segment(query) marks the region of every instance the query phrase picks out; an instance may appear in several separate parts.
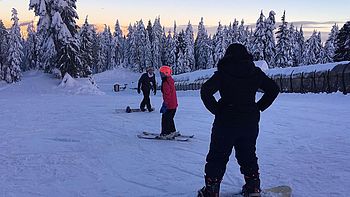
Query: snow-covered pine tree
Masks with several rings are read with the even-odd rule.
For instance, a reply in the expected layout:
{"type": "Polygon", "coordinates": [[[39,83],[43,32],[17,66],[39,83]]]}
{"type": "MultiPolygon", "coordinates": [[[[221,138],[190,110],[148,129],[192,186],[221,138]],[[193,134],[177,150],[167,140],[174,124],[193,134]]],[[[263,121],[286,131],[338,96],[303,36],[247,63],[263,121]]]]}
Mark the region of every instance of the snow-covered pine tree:
{"type": "Polygon", "coordinates": [[[282,17],[282,22],[277,32],[276,31],[277,36],[276,55],[276,66],[279,67],[289,67],[293,65],[292,48],[292,44],[290,40],[290,36],[288,26],[288,24],[285,19],[285,10],[284,13],[282,17]]]}
{"type": "Polygon", "coordinates": [[[293,23],[291,23],[289,29],[289,38],[291,45],[291,50],[292,62],[292,66],[297,66],[297,61],[296,56],[297,50],[296,52],[297,42],[297,33],[296,31],[293,23]]]}
{"type": "Polygon", "coordinates": [[[104,30],[99,36],[99,40],[100,44],[99,55],[98,72],[102,72],[110,69],[114,66],[113,63],[114,62],[113,59],[114,55],[113,54],[113,50],[112,35],[110,29],[106,24],[104,30]]]}
{"type": "Polygon", "coordinates": [[[246,31],[246,27],[244,25],[244,21],[242,18],[240,26],[238,28],[238,38],[237,42],[246,46],[247,46],[248,41],[248,37],[249,31],[246,31]]]}
{"type": "Polygon", "coordinates": [[[140,20],[137,24],[137,28],[134,33],[135,38],[136,42],[136,56],[133,70],[138,71],[136,72],[141,72],[145,71],[148,66],[151,66],[151,59],[152,57],[150,52],[151,50],[151,45],[149,39],[147,30],[146,30],[142,20],[140,20]]]}
{"type": "Polygon", "coordinates": [[[266,41],[265,40],[264,58],[267,63],[268,63],[270,69],[275,67],[275,46],[276,48],[274,32],[276,23],[275,18],[276,13],[274,11],[270,11],[269,16],[265,21],[265,25],[266,29],[265,35],[266,41]]]}
{"type": "Polygon", "coordinates": [[[162,44],[163,29],[160,23],[160,17],[159,17],[155,19],[152,30],[152,35],[150,40],[152,41],[152,66],[156,68],[158,68],[163,65],[161,60],[163,43],[162,44]]]}
{"type": "Polygon", "coordinates": [[[305,48],[303,55],[303,63],[304,65],[308,65],[317,64],[321,62],[320,57],[321,51],[323,47],[322,46],[320,35],[320,34],[315,31],[314,31],[310,38],[306,41],[305,48]]]}
{"type": "Polygon", "coordinates": [[[229,44],[233,43],[237,43],[239,39],[239,33],[238,29],[239,27],[239,23],[235,18],[232,24],[230,32],[232,33],[230,33],[231,37],[231,43],[229,44]]]}
{"type": "Polygon", "coordinates": [[[95,26],[91,25],[91,34],[93,39],[92,46],[93,51],[92,52],[92,57],[93,61],[92,66],[91,68],[93,73],[97,73],[97,67],[99,60],[99,54],[100,44],[97,32],[95,26]]]}
{"type": "Polygon", "coordinates": [[[195,65],[194,48],[194,35],[193,28],[190,21],[189,20],[185,33],[185,39],[186,47],[184,52],[185,60],[185,72],[193,71],[195,69],[195,65]],[[190,68],[190,70],[187,69],[190,68]]]}
{"type": "Polygon", "coordinates": [[[213,51],[214,57],[214,65],[216,66],[220,59],[224,56],[226,48],[226,42],[225,44],[226,37],[224,33],[224,31],[223,27],[219,21],[219,24],[215,35],[213,39],[214,47],[214,53],[213,51]]]}
{"type": "Polygon", "coordinates": [[[253,53],[254,60],[264,60],[265,56],[264,57],[265,52],[264,51],[266,43],[266,35],[267,29],[266,31],[265,17],[263,13],[263,11],[262,10],[259,19],[257,20],[256,27],[254,32],[253,51],[252,55],[253,53]]]}
{"type": "Polygon", "coordinates": [[[153,28],[151,20],[149,20],[146,28],[149,38],[151,45],[153,41],[152,38],[153,33],[152,35],[153,29],[153,28]]]}
{"type": "Polygon", "coordinates": [[[209,48],[208,38],[208,35],[204,25],[203,18],[203,16],[198,26],[198,31],[197,36],[195,42],[195,50],[196,70],[209,68],[209,66],[207,64],[207,60],[208,56],[211,51],[207,49],[209,48]]]}
{"type": "MultiPolygon", "coordinates": [[[[185,58],[183,53],[182,50],[179,50],[178,56],[174,70],[174,74],[176,75],[179,74],[184,73],[186,72],[185,65],[185,58]]],[[[179,36],[181,34],[180,32],[179,36]]]]}
{"type": "Polygon", "coordinates": [[[168,34],[165,44],[165,60],[164,64],[170,66],[174,69],[176,68],[176,45],[174,40],[172,36],[171,37],[171,32],[169,29],[168,34]]]}
{"type": "Polygon", "coordinates": [[[301,25],[299,32],[296,28],[295,33],[295,42],[293,48],[294,46],[294,54],[295,62],[297,66],[301,65],[303,62],[303,55],[305,44],[304,36],[303,33],[303,29],[301,25]]]}
{"type": "Polygon", "coordinates": [[[325,49],[325,54],[326,62],[331,62],[335,61],[333,59],[335,55],[335,51],[337,47],[336,46],[336,40],[339,33],[339,29],[337,24],[334,24],[332,28],[328,38],[325,44],[324,51],[325,49]]]}
{"type": "Polygon", "coordinates": [[[245,46],[247,47],[249,53],[253,54],[254,48],[253,49],[254,45],[254,39],[255,41],[254,33],[253,29],[248,26],[246,27],[247,37],[247,42],[245,46]]]}
{"type": "Polygon", "coordinates": [[[1,19],[0,21],[0,80],[3,80],[4,78],[4,69],[7,57],[8,41],[8,32],[1,19]]]}
{"type": "Polygon", "coordinates": [[[56,3],[56,5],[60,7],[59,12],[61,16],[62,20],[67,27],[69,31],[72,35],[74,37],[78,35],[78,31],[79,27],[76,23],[76,19],[77,21],[79,18],[79,17],[76,10],[77,10],[77,8],[76,4],[77,0],[54,0],[57,2],[62,2],[60,3],[56,3]]]}
{"type": "Polygon", "coordinates": [[[54,32],[54,39],[56,42],[55,44],[57,48],[57,67],[59,70],[62,78],[68,72],[73,78],[79,77],[79,73],[82,66],[80,55],[80,48],[78,40],[74,37],[72,35],[67,27],[63,21],[59,12],[56,12],[52,18],[51,26],[54,32]]]}
{"type": "Polygon", "coordinates": [[[42,41],[40,49],[40,56],[42,67],[48,72],[56,72],[55,70],[59,69],[62,77],[67,72],[74,77],[79,77],[79,71],[82,67],[80,57],[80,46],[78,38],[78,27],[75,22],[78,17],[76,10],[76,0],[31,0],[29,7],[34,10],[35,14],[40,17],[38,24],[38,32],[40,40],[42,41]]]}
{"type": "Polygon", "coordinates": [[[165,28],[163,25],[163,31],[162,31],[163,33],[161,39],[162,46],[161,49],[161,57],[162,65],[166,65],[167,60],[168,62],[167,57],[167,48],[166,44],[167,38],[165,30],[165,28]]]}
{"type": "Polygon", "coordinates": [[[125,42],[122,31],[119,24],[119,22],[117,19],[115,26],[114,37],[115,57],[115,61],[116,65],[121,65],[123,63],[124,55],[124,42],[125,42]]]}
{"type": "Polygon", "coordinates": [[[86,17],[85,22],[82,27],[80,31],[80,47],[82,66],[82,70],[80,70],[80,76],[85,77],[89,76],[92,72],[91,68],[93,67],[94,61],[93,57],[94,37],[92,29],[93,28],[88,22],[88,17],[86,17]]]}
{"type": "Polygon", "coordinates": [[[350,59],[350,21],[349,21],[344,24],[344,25],[340,30],[336,40],[336,49],[334,59],[334,61],[338,62],[339,61],[349,61],[350,59]]]}
{"type": "Polygon", "coordinates": [[[179,52],[178,55],[177,64],[178,74],[188,72],[192,71],[191,70],[190,63],[188,59],[186,54],[187,50],[186,34],[183,29],[181,31],[178,36],[178,44],[179,42],[178,48],[179,52]],[[180,52],[182,53],[181,56],[183,57],[180,57],[180,52]]]}
{"type": "Polygon", "coordinates": [[[28,24],[27,30],[28,36],[27,34],[27,39],[24,46],[24,52],[25,56],[23,61],[25,66],[26,67],[21,69],[23,70],[23,69],[27,70],[36,69],[38,64],[38,39],[37,35],[35,31],[33,22],[32,22],[28,24]]]}
{"type": "Polygon", "coordinates": [[[207,44],[207,51],[206,53],[208,54],[206,58],[207,58],[206,63],[206,69],[213,68],[215,67],[213,52],[214,47],[213,40],[211,37],[211,35],[208,36],[210,37],[208,37],[206,42],[207,44]]]}
{"type": "Polygon", "coordinates": [[[179,40],[178,35],[179,37],[177,30],[177,28],[176,21],[174,21],[173,33],[173,37],[175,49],[175,53],[176,57],[175,62],[176,64],[177,60],[179,51],[179,40]]]}
{"type": "Polygon", "coordinates": [[[20,30],[19,24],[18,13],[17,11],[14,7],[12,10],[12,14],[11,21],[13,21],[13,24],[9,32],[9,44],[7,61],[7,65],[5,66],[4,73],[4,79],[9,83],[18,82],[21,78],[22,75],[20,66],[22,62],[23,52],[22,40],[20,30]]]}

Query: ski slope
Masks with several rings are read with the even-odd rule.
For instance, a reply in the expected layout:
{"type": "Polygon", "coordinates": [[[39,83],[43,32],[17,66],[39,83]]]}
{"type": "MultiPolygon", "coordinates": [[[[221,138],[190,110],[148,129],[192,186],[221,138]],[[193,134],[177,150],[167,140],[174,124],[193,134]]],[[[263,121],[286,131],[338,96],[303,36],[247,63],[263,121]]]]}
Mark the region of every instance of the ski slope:
{"type": "MultiPolygon", "coordinates": [[[[112,86],[115,82],[126,83],[136,82],[140,75],[123,70],[114,70],[95,76],[99,91],[82,79],[68,83],[74,85],[60,86],[60,81],[40,72],[26,72],[22,81],[11,86],[0,82],[0,196],[11,197],[35,197],[39,196],[62,197],[152,197],[172,196],[189,197],[196,196],[196,191],[203,186],[203,170],[209,145],[211,125],[214,117],[202,106],[198,91],[178,92],[179,106],[175,119],[177,129],[186,134],[195,134],[195,138],[188,142],[158,141],[137,139],[136,135],[143,130],[156,132],[160,130],[160,115],[158,111],[162,101],[160,93],[150,98],[157,111],[150,113],[116,113],[114,109],[121,109],[127,106],[137,107],[142,97],[132,90],[116,93],[112,92],[112,86]]],[[[274,105],[262,114],[260,132],[257,149],[261,171],[262,188],[280,185],[291,185],[295,197],[316,196],[347,196],[350,192],[350,171],[349,167],[350,155],[350,97],[337,93],[328,95],[324,94],[281,94],[274,105]]],[[[243,183],[243,178],[239,173],[239,169],[232,154],[222,185],[222,196],[227,196],[231,193],[239,191],[243,183]]]]}

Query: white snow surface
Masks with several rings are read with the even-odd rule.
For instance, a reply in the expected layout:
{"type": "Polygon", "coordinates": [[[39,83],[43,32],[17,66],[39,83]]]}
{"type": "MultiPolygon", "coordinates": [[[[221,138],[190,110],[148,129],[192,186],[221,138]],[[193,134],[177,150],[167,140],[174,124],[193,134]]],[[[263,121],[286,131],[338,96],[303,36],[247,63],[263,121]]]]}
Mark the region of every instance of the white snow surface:
{"type": "MultiPolygon", "coordinates": [[[[97,84],[105,94],[76,94],[58,87],[61,81],[40,72],[25,72],[21,82],[10,85],[0,82],[0,196],[11,197],[35,197],[39,196],[62,197],[111,197],[178,196],[191,197],[196,196],[196,191],[204,185],[203,179],[205,159],[209,147],[211,126],[214,117],[204,108],[197,91],[178,92],[179,107],[175,117],[176,127],[182,133],[196,135],[188,142],[161,141],[137,139],[136,135],[142,131],[159,132],[161,116],[158,110],[162,102],[160,93],[150,98],[157,111],[150,113],[116,113],[114,109],[124,109],[127,105],[137,107],[142,98],[133,90],[114,93],[112,86],[116,81],[126,83],[138,80],[140,75],[119,69],[94,76],[97,84]]],[[[350,155],[350,97],[339,93],[331,94],[281,94],[271,108],[261,114],[260,133],[257,146],[263,188],[281,185],[288,185],[292,187],[294,197],[316,196],[347,196],[350,192],[350,171],[349,167],[350,155]]],[[[233,153],[221,187],[222,197],[240,191],[243,181],[233,153]]]]}

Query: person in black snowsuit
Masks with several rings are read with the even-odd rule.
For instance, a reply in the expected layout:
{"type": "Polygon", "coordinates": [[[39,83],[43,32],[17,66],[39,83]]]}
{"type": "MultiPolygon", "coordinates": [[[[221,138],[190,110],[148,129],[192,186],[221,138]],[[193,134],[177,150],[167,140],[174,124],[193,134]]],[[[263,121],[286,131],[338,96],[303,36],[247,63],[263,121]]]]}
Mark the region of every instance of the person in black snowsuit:
{"type": "Polygon", "coordinates": [[[198,191],[198,196],[215,197],[219,196],[220,184],[226,170],[226,166],[233,148],[234,148],[237,161],[240,166],[240,170],[244,177],[246,183],[242,189],[243,196],[260,196],[260,185],[258,159],[256,155],[256,142],[259,131],[260,112],[266,110],[273,102],[279,93],[279,88],[273,80],[266,76],[264,72],[254,64],[252,55],[248,53],[247,49],[242,44],[231,44],[226,51],[224,57],[219,61],[217,70],[214,74],[201,88],[201,98],[205,106],[211,113],[215,115],[215,119],[213,124],[209,152],[206,158],[205,173],[205,187],[198,191]],[[264,93],[260,100],[256,102],[255,99],[256,93],[260,88],[264,93]],[[221,97],[218,102],[213,95],[219,91],[221,97]]]}
{"type": "Polygon", "coordinates": [[[145,107],[146,105],[149,112],[153,111],[150,100],[150,91],[152,90],[155,96],[156,94],[156,87],[157,89],[156,82],[153,68],[152,67],[148,67],[146,71],[148,71],[147,72],[143,74],[140,78],[138,82],[138,88],[137,90],[139,94],[142,92],[144,97],[140,105],[140,107],[141,111],[145,111],[145,107]]]}

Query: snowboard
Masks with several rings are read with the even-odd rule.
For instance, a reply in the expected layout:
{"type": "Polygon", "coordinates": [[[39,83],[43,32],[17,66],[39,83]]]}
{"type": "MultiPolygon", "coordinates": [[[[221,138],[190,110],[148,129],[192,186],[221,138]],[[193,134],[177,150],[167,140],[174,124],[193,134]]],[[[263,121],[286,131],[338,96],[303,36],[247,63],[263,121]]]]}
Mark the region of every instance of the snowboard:
{"type": "MultiPolygon", "coordinates": [[[[141,133],[144,135],[159,136],[159,133],[153,133],[145,131],[141,133]]],[[[195,136],[193,135],[184,135],[180,133],[179,134],[179,135],[175,137],[193,138],[195,136]]]]}
{"type": "Polygon", "coordinates": [[[145,139],[157,140],[174,141],[189,141],[190,138],[193,138],[193,136],[185,136],[181,135],[174,137],[176,138],[170,139],[164,139],[160,137],[160,134],[155,133],[143,132],[142,133],[137,135],[138,138],[145,139]]]}
{"type": "MultiPolygon", "coordinates": [[[[291,197],[292,195],[292,191],[291,187],[287,186],[277,186],[275,187],[270,188],[266,189],[263,189],[261,193],[261,197],[291,197]]],[[[240,192],[236,194],[230,195],[224,195],[222,196],[231,197],[243,197],[240,192]]]]}
{"type": "MultiPolygon", "coordinates": [[[[134,109],[129,106],[127,106],[125,111],[127,112],[125,113],[139,112],[148,112],[147,108],[145,111],[142,111],[142,110],[138,108],[139,109],[134,109]]],[[[152,108],[152,111],[156,110],[154,109],[156,108],[152,108]]]]}

